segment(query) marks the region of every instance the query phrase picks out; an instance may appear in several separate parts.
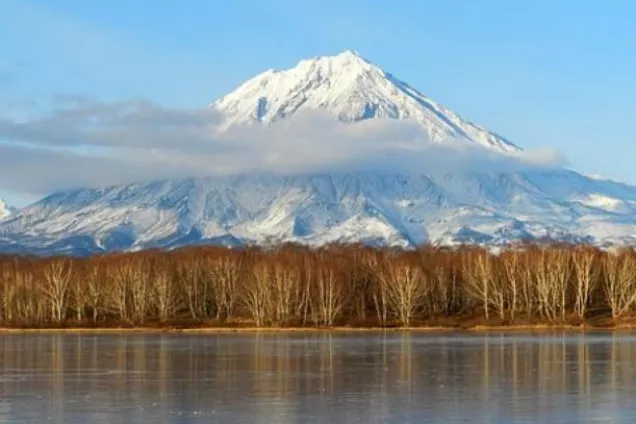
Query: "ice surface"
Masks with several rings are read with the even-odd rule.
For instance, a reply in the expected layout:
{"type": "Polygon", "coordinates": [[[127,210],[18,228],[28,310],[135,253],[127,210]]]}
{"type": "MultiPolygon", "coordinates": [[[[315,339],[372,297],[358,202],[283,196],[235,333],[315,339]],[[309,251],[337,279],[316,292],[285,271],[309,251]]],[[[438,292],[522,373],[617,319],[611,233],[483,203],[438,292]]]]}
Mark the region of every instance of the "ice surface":
{"type": "Polygon", "coordinates": [[[147,423],[308,424],[371,423],[380,424],[469,422],[473,423],[516,422],[573,423],[632,422],[636,412],[636,338],[633,333],[552,333],[543,335],[516,331],[481,334],[403,332],[399,333],[273,333],[188,335],[184,334],[72,335],[49,334],[9,335],[0,338],[0,388],[0,423],[147,423]]]}

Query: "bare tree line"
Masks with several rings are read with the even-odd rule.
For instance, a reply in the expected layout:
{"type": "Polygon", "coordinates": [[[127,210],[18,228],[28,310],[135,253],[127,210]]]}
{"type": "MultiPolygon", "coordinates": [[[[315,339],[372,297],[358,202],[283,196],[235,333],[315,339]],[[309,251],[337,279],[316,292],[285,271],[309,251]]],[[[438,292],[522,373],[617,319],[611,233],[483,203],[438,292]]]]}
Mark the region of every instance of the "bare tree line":
{"type": "Polygon", "coordinates": [[[631,249],[609,252],[587,246],[531,245],[505,249],[497,254],[478,248],[445,249],[426,247],[415,250],[376,249],[359,246],[332,246],[314,249],[286,244],[275,249],[198,247],[169,252],[155,251],[97,256],[89,258],[42,258],[11,256],[0,257],[0,327],[181,325],[186,326],[383,326],[460,325],[467,322],[493,324],[530,323],[583,323],[597,317],[606,317],[614,322],[636,315],[636,252],[631,249]]]}

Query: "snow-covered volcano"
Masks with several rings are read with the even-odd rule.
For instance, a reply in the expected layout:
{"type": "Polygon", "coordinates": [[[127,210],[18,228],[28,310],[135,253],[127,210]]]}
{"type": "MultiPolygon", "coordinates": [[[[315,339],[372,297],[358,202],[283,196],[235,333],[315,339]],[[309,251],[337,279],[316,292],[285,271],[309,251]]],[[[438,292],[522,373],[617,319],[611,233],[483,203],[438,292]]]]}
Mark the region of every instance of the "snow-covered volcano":
{"type": "Polygon", "coordinates": [[[454,140],[469,141],[504,152],[516,151],[520,149],[506,139],[462,118],[451,110],[445,108],[402,81],[352,51],[346,51],[338,55],[314,58],[299,62],[294,68],[286,70],[269,70],[247,81],[235,90],[210,105],[226,118],[225,126],[242,125],[259,122],[270,123],[290,119],[303,111],[325,111],[342,121],[352,123],[368,119],[397,119],[418,122],[431,141],[454,140]]]}
{"type": "MultiPolygon", "coordinates": [[[[0,251],[18,252],[83,254],[114,250],[133,250],[154,247],[174,247],[197,243],[237,244],[288,241],[318,245],[337,241],[410,246],[422,243],[456,244],[461,243],[500,244],[522,239],[553,239],[605,243],[636,243],[636,187],[612,181],[592,178],[564,169],[446,169],[442,166],[417,172],[383,172],[359,171],[286,175],[258,174],[156,181],[103,188],[91,188],[55,193],[0,222],[0,251]]],[[[264,72],[208,106],[222,115],[222,130],[258,125],[275,126],[282,122],[293,122],[302,111],[320,111],[352,126],[371,119],[406,120],[417,125],[430,141],[441,143],[471,143],[497,155],[516,154],[521,149],[502,137],[464,119],[353,52],[348,51],[338,55],[304,60],[290,70],[264,72]]]]}

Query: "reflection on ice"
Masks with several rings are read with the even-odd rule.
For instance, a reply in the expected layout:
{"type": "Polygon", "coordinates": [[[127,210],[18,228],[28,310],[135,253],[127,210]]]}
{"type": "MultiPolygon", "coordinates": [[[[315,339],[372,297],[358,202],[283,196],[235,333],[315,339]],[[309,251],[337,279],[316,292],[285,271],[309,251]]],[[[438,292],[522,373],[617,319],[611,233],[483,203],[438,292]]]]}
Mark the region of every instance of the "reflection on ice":
{"type": "Polygon", "coordinates": [[[402,333],[308,334],[284,333],[196,335],[162,334],[107,335],[55,334],[6,335],[0,337],[0,422],[131,423],[318,423],[471,422],[617,422],[636,417],[636,337],[628,333],[550,333],[427,334],[406,332],[402,333]]]}

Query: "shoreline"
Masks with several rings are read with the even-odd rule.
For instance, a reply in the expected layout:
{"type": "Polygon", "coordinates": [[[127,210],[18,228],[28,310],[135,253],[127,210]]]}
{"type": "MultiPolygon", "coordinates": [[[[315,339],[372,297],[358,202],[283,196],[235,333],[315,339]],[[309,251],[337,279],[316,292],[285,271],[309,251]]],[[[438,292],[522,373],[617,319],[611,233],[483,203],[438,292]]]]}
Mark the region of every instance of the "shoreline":
{"type": "Polygon", "coordinates": [[[187,328],[165,327],[95,327],[23,328],[0,327],[0,336],[14,334],[162,334],[211,334],[264,333],[340,333],[370,333],[374,332],[391,333],[411,332],[416,333],[464,333],[468,332],[477,333],[500,332],[542,332],[555,331],[564,332],[617,331],[636,331],[636,324],[596,325],[535,324],[537,325],[480,325],[462,327],[440,326],[387,327],[348,327],[344,326],[328,327],[213,327],[195,327],[187,328]]]}

